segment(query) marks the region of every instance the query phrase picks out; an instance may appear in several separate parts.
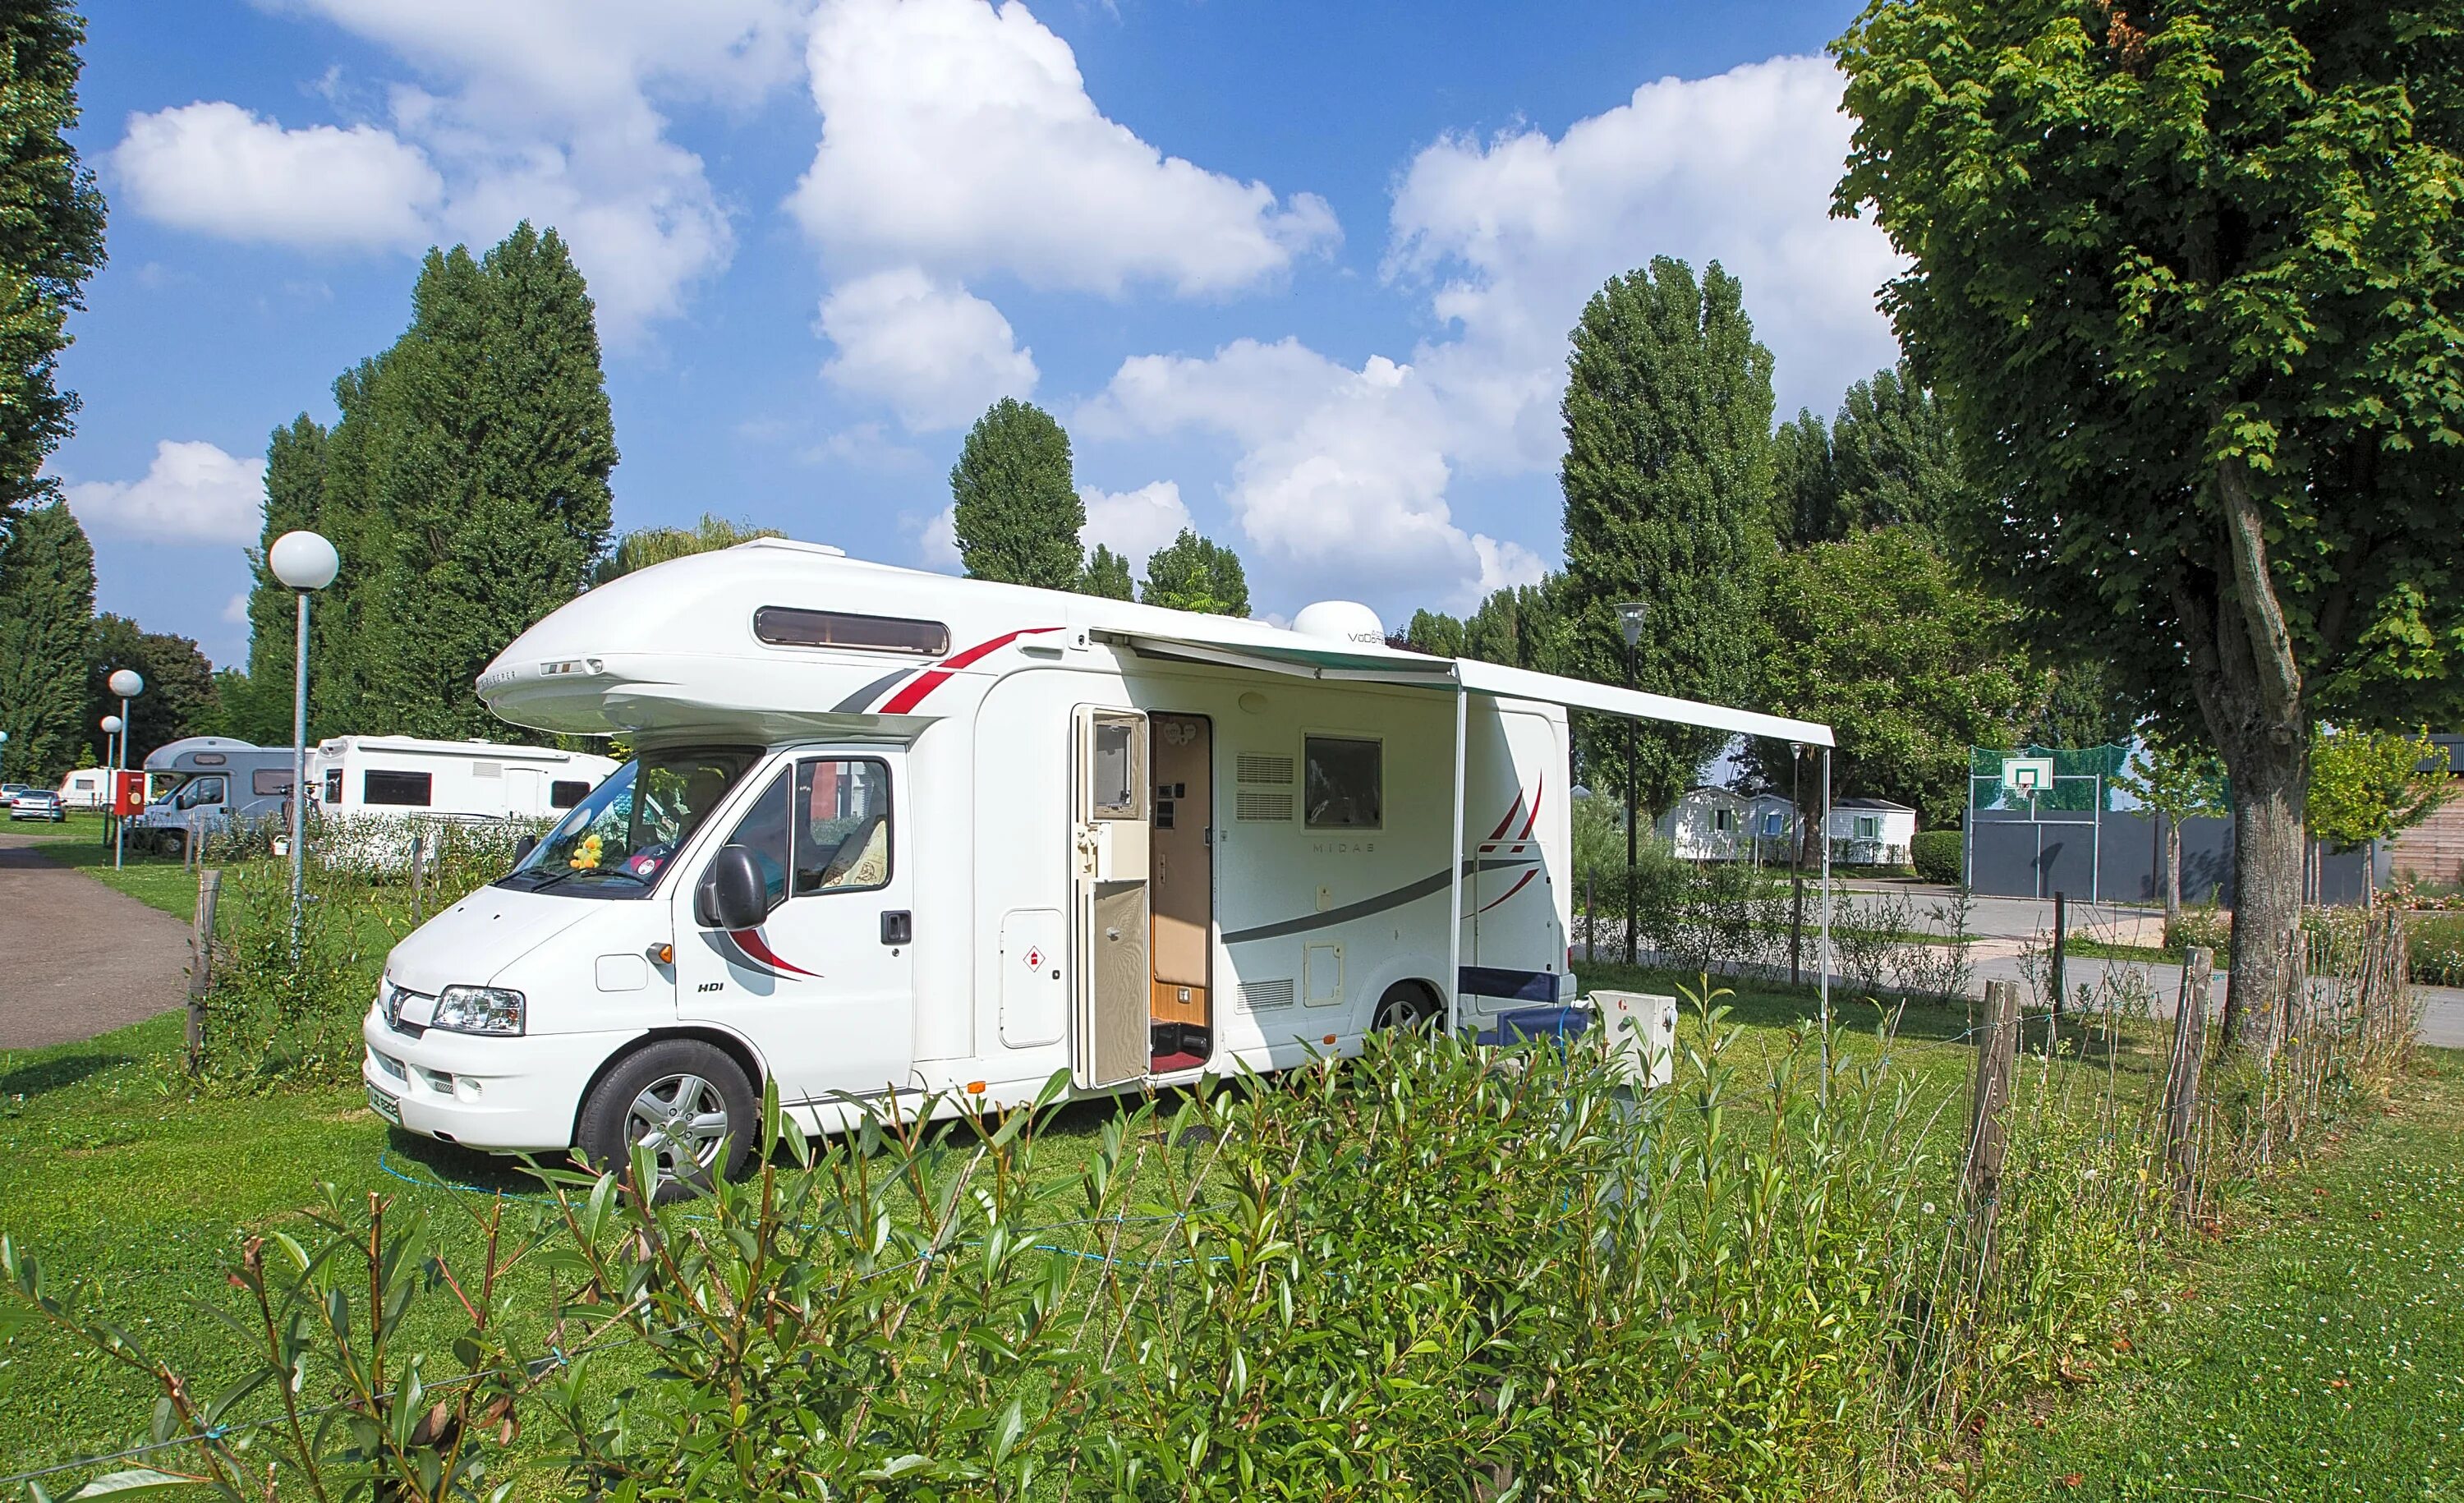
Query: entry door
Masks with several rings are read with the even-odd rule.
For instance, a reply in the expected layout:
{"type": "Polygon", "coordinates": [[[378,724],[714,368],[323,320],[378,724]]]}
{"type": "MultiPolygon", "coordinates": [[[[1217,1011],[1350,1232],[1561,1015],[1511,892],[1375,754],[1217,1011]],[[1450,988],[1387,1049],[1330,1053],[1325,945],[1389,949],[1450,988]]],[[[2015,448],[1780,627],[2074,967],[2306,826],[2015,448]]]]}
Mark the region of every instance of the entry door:
{"type": "Polygon", "coordinates": [[[753,851],[768,881],[770,909],[762,925],[734,932],[704,927],[695,909],[700,873],[674,893],[679,1016],[731,1027],[753,1041],[780,1084],[781,1101],[815,1100],[839,1093],[874,1097],[913,1086],[913,953],[917,939],[913,917],[913,846],[902,828],[911,803],[900,751],[867,748],[805,754],[769,772],[752,803],[737,810],[727,842],[753,851]]]}
{"type": "Polygon", "coordinates": [[[1089,1089],[1121,1084],[1143,1077],[1150,1062],[1148,724],[1143,713],[1081,706],[1075,717],[1075,790],[1073,863],[1078,1027],[1073,1041],[1073,1068],[1078,1084],[1089,1089]]]}

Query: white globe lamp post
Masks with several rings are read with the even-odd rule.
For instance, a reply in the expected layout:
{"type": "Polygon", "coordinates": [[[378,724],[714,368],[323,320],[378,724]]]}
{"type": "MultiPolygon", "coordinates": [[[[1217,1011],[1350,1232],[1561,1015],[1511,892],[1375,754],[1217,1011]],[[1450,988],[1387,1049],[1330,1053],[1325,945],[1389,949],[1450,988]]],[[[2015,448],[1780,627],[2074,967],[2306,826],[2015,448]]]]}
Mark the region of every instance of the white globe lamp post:
{"type": "Polygon", "coordinates": [[[117,794],[115,771],[118,765],[117,739],[124,724],[121,716],[106,715],[99,719],[99,726],[106,734],[106,750],[104,763],[111,791],[106,800],[106,809],[116,807],[117,794]]]}
{"type": "Polygon", "coordinates": [[[295,740],[290,828],[291,902],[291,956],[296,964],[299,944],[304,881],[304,809],[307,788],[305,746],[310,594],[330,585],[339,573],[340,558],[331,542],[313,531],[296,530],[278,537],[268,549],[267,565],[277,581],[297,594],[295,669],[295,740]]]}
{"type": "Polygon", "coordinates": [[[111,674],[107,681],[110,691],[121,699],[120,728],[119,754],[113,785],[115,869],[121,867],[124,845],[124,822],[118,812],[120,798],[120,784],[127,771],[130,741],[129,728],[131,721],[129,701],[143,692],[144,680],[135,670],[120,669],[111,674]]]}

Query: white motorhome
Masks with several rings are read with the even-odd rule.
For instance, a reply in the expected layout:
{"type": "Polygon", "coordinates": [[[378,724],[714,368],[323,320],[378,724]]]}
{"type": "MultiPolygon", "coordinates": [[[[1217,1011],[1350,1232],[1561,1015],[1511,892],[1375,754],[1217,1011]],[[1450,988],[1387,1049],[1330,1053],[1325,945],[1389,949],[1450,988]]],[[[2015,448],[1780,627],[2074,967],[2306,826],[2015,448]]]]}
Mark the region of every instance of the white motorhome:
{"type": "Polygon", "coordinates": [[[476,820],[546,817],[574,807],[620,763],[605,756],[552,748],[398,737],[348,736],[324,740],[309,752],[310,785],[317,808],[324,817],[423,816],[476,820]]]}
{"type": "Polygon", "coordinates": [[[744,1153],[763,1081],[815,1131],[838,1129],[867,1101],[979,1111],[1026,1102],[1062,1071],[1082,1094],[1134,1090],[1357,1050],[1374,1029],[1481,1024],[1508,1009],[1574,999],[1569,963],[1569,705],[1828,746],[1823,726],[1389,648],[1367,608],[1335,603],[1304,609],[1292,629],[862,564],[820,545],[765,540],[638,571],[566,605],[512,643],[478,680],[495,714],[545,731],[623,735],[639,754],[575,807],[508,876],[451,906],[394,949],[363,1028],[371,1106],[409,1130],[490,1150],[580,1150],[603,1161],[646,1144],[666,1173],[687,1178],[717,1167],[722,1138],[744,1153]]]}

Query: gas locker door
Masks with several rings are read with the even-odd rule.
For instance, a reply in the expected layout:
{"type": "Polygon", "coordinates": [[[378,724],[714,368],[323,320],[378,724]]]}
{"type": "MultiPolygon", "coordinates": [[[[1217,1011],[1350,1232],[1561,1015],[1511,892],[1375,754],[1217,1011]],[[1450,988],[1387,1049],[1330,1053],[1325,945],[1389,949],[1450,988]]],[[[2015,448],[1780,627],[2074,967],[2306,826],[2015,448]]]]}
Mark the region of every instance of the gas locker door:
{"type": "Polygon", "coordinates": [[[1077,1017],[1072,1054],[1074,1077],[1081,1088],[1097,1089],[1143,1078],[1150,1062],[1149,725],[1142,712],[1081,706],[1074,716],[1073,902],[1077,1017]]]}
{"type": "Polygon", "coordinates": [[[913,1086],[913,861],[904,826],[909,804],[903,753],[891,747],[806,752],[769,772],[759,792],[737,815],[726,842],[753,851],[769,886],[769,910],[762,925],[732,932],[704,923],[697,895],[700,874],[677,891],[678,1016],[719,1023],[753,1040],[780,1084],[782,1102],[825,1099],[837,1093],[873,1098],[913,1086]]]}

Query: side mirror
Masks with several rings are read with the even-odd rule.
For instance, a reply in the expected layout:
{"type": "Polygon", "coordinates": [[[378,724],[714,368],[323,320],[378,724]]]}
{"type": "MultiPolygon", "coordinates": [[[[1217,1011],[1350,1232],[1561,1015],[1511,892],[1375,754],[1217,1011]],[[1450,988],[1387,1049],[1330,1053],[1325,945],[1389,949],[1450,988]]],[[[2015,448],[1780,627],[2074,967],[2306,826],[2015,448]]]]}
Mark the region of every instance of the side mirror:
{"type": "Polygon", "coordinates": [[[747,847],[728,844],[715,852],[696,890],[696,918],[706,927],[732,931],[759,927],[766,917],[768,910],[767,885],[757,856],[747,847]]]}
{"type": "Polygon", "coordinates": [[[525,833],[517,839],[513,853],[513,866],[517,869],[531,854],[540,842],[536,834],[525,833]]]}

